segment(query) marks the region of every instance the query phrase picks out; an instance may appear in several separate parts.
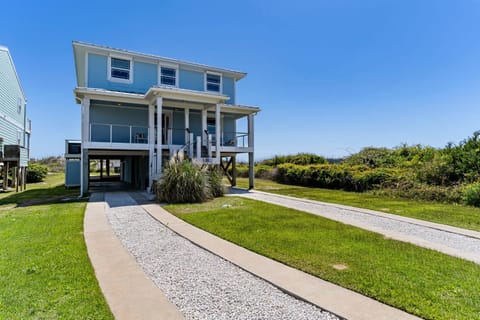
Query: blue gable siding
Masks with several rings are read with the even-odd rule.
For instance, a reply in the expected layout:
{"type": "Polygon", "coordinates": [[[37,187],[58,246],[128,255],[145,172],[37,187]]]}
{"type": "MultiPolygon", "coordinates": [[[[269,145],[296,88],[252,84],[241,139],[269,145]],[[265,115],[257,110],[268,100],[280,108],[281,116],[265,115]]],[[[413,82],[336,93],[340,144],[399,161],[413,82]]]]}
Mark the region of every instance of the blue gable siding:
{"type": "Polygon", "coordinates": [[[108,80],[108,58],[109,57],[90,53],[88,55],[88,87],[95,88],[99,88],[114,91],[118,91],[140,93],[144,93],[152,86],[157,85],[157,65],[143,62],[133,61],[133,83],[130,84],[117,82],[108,80]]]}
{"type": "Polygon", "coordinates": [[[235,82],[233,78],[227,77],[223,77],[222,80],[222,94],[223,94],[230,97],[231,98],[225,102],[228,104],[235,104],[235,82]]]}
{"type": "Polygon", "coordinates": [[[200,91],[204,91],[204,73],[200,72],[193,71],[180,69],[179,72],[179,87],[183,89],[195,90],[200,91]]]}

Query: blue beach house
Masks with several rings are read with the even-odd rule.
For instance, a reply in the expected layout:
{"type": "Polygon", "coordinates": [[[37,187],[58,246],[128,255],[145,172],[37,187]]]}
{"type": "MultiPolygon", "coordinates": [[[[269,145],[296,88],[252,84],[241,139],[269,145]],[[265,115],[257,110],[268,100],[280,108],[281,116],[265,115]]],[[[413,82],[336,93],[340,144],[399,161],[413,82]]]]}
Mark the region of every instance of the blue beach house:
{"type": "Polygon", "coordinates": [[[152,190],[155,182],[160,178],[164,165],[172,155],[181,151],[188,157],[202,163],[222,166],[231,183],[235,185],[237,154],[248,154],[251,174],[250,187],[253,187],[254,117],[260,110],[256,107],[240,105],[236,100],[237,81],[245,77],[245,73],[206,65],[74,41],[73,46],[77,85],[74,91],[75,101],[81,105],[81,192],[88,191],[90,161],[120,159],[120,180],[140,189],[152,190]],[[242,118],[246,123],[245,132],[238,132],[237,125],[242,118]]]}
{"type": "Polygon", "coordinates": [[[27,100],[24,93],[10,53],[7,47],[0,46],[0,161],[3,184],[2,185],[3,189],[8,188],[8,181],[7,176],[11,177],[10,183],[18,192],[18,188],[24,188],[26,184],[26,168],[28,167],[31,129],[31,121],[27,119],[26,110],[26,106],[27,100]]]}

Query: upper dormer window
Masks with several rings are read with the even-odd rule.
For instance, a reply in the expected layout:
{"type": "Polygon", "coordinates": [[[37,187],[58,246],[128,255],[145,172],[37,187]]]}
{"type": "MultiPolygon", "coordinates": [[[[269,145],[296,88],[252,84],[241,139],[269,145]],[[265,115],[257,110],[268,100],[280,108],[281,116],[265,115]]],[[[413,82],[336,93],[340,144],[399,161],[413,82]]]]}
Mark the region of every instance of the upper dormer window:
{"type": "Polygon", "coordinates": [[[109,80],[114,81],[132,83],[132,60],[123,58],[115,57],[109,57],[109,80]]]}
{"type": "Polygon", "coordinates": [[[176,86],[177,80],[177,69],[172,67],[161,66],[160,69],[160,84],[163,85],[172,86],[176,86]]]}
{"type": "Polygon", "coordinates": [[[206,91],[216,92],[220,93],[221,91],[221,85],[222,79],[221,74],[215,73],[207,72],[205,76],[205,83],[206,91]]]}

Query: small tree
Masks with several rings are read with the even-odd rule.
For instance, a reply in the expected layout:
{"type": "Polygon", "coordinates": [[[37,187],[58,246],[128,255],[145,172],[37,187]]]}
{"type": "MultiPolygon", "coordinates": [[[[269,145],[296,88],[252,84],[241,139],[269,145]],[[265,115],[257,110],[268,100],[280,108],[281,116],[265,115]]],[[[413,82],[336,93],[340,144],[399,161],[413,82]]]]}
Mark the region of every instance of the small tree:
{"type": "Polygon", "coordinates": [[[29,166],[27,170],[27,182],[30,183],[35,183],[40,182],[44,180],[48,172],[48,167],[45,165],[43,165],[35,163],[29,163],[29,166]]]}

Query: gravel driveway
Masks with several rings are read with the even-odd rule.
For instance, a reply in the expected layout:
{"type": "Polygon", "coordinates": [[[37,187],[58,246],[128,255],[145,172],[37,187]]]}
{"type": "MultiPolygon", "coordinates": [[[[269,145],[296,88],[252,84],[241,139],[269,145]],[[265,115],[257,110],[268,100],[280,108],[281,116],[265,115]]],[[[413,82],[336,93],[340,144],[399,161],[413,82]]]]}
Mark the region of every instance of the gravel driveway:
{"type": "Polygon", "coordinates": [[[125,192],[105,193],[105,200],[108,205],[106,214],[117,236],[147,274],[169,299],[184,315],[186,319],[337,319],[337,317],[314,306],[284,293],[270,284],[237,267],[229,262],[200,248],[174,233],[149,215],[125,192]]]}

